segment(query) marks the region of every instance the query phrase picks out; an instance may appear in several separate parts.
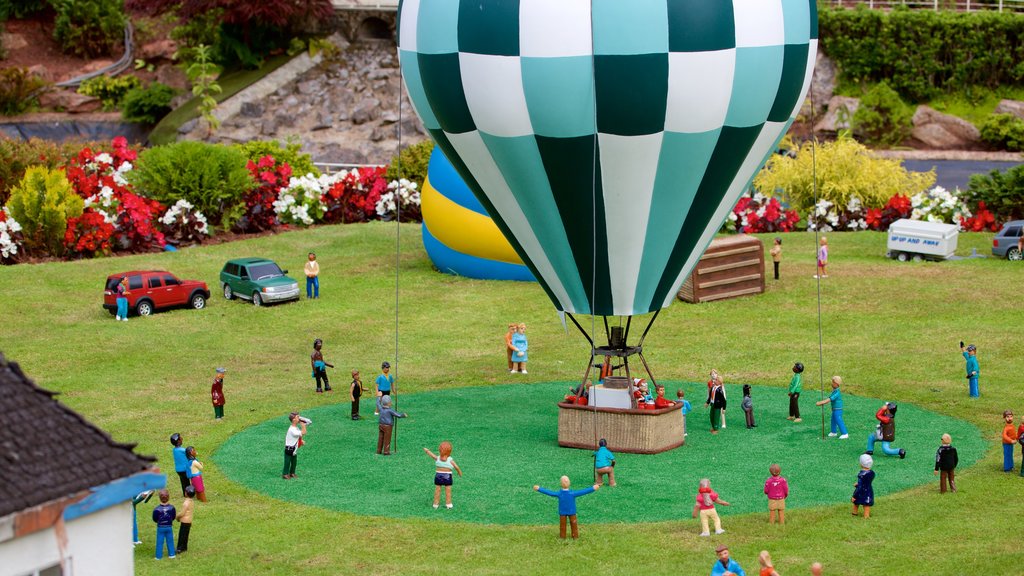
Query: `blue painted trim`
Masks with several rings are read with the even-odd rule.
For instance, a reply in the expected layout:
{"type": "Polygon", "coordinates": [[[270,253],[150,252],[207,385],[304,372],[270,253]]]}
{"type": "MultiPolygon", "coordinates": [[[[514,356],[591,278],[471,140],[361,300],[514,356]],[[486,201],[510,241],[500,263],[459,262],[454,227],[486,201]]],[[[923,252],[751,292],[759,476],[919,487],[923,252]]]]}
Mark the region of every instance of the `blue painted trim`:
{"type": "Polygon", "coordinates": [[[443,244],[432,235],[425,224],[422,227],[423,242],[428,255],[436,267],[442,272],[454,275],[487,280],[505,280],[531,282],[536,280],[529,268],[525,266],[481,258],[458,252],[443,244]]]}
{"type": "Polygon", "coordinates": [[[133,497],[144,491],[163,489],[166,485],[166,476],[159,473],[143,472],[99,486],[90,489],[91,494],[82,500],[65,508],[63,515],[65,522],[100,511],[119,504],[131,501],[133,497]]]}

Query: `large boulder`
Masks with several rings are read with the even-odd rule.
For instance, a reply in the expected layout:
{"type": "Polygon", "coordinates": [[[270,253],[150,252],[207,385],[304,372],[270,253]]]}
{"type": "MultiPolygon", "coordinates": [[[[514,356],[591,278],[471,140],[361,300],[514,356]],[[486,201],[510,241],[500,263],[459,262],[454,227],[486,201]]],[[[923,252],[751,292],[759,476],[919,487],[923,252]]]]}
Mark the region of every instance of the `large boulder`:
{"type": "Polygon", "coordinates": [[[833,61],[829,58],[819,49],[816,56],[816,62],[808,92],[807,97],[813,104],[816,108],[815,113],[822,109],[823,106],[831,100],[836,86],[837,76],[837,69],[833,61]]]}
{"type": "Polygon", "coordinates": [[[967,121],[957,117],[939,112],[927,106],[919,106],[912,118],[913,128],[911,137],[929,148],[942,150],[961,149],[970,149],[978,147],[980,140],[980,132],[974,125],[967,121]]]}
{"type": "Polygon", "coordinates": [[[96,112],[101,108],[102,104],[99,98],[83,95],[68,89],[55,89],[44,92],[38,99],[40,108],[49,109],[62,110],[65,112],[74,114],[96,112]]]}
{"type": "Polygon", "coordinates": [[[996,114],[1011,114],[1024,121],[1024,102],[1014,100],[1002,99],[993,112],[996,114]]]}
{"type": "Polygon", "coordinates": [[[858,98],[842,96],[832,96],[828,103],[828,108],[825,114],[822,118],[814,127],[814,132],[838,132],[839,130],[850,129],[853,117],[859,107],[860,102],[858,98]]]}

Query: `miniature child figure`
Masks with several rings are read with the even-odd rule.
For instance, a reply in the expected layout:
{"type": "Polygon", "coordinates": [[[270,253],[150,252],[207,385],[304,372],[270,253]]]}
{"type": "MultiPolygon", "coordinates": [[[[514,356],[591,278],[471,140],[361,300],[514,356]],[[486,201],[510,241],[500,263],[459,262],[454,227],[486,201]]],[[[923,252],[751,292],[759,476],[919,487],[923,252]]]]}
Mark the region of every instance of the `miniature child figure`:
{"type": "Polygon", "coordinates": [[[869,435],[866,452],[869,455],[873,454],[873,450],[876,440],[881,440],[883,452],[887,455],[892,456],[898,455],[901,459],[905,458],[906,452],[904,449],[898,449],[892,448],[890,443],[895,440],[895,417],[898,407],[896,403],[892,402],[888,402],[877,411],[875,416],[879,423],[875,432],[869,435]]]}
{"type": "Polygon", "coordinates": [[[137,508],[138,504],[148,502],[152,496],[154,492],[153,490],[149,490],[140,493],[132,498],[133,543],[134,546],[142,543],[139,536],[137,520],[137,508]]]}
{"type": "Polygon", "coordinates": [[[179,529],[176,549],[177,553],[187,552],[188,546],[189,535],[193,517],[194,507],[194,497],[196,493],[195,488],[191,486],[186,489],[185,497],[182,506],[181,512],[178,514],[176,519],[179,523],[179,529]]]}
{"type": "Polygon", "coordinates": [[[683,424],[684,438],[689,435],[686,431],[686,422],[687,416],[692,410],[692,406],[689,401],[685,400],[685,395],[683,389],[677,389],[677,403],[682,403],[681,413],[683,418],[683,424]]]}
{"type": "Polygon", "coordinates": [[[787,479],[781,476],[781,467],[777,464],[773,464],[769,466],[770,476],[765,482],[764,492],[768,498],[769,520],[769,524],[774,524],[777,513],[780,526],[785,524],[785,502],[788,495],[788,484],[787,479]]]}
{"type": "Polygon", "coordinates": [[[512,357],[515,350],[512,341],[514,335],[517,327],[516,323],[509,323],[507,332],[505,335],[505,346],[507,358],[507,364],[509,373],[515,372],[514,365],[512,357]]]}
{"type": "Polygon", "coordinates": [[[155,558],[162,561],[165,542],[169,558],[174,559],[176,555],[173,530],[173,523],[176,517],[176,511],[173,505],[169,504],[169,492],[165,489],[161,489],[159,493],[159,497],[161,504],[155,507],[152,514],[152,519],[157,526],[155,558]]]}
{"type": "Polygon", "coordinates": [[[579,535],[577,519],[576,498],[592,493],[601,488],[601,484],[596,483],[588,488],[574,491],[570,490],[570,480],[568,476],[562,476],[560,480],[561,490],[557,492],[534,485],[533,490],[558,499],[558,511],[560,518],[560,539],[566,539],[566,525],[567,519],[571,527],[571,535],[573,539],[578,539],[579,535]]]}
{"type": "Polygon", "coordinates": [[[461,479],[462,473],[460,468],[451,457],[452,447],[451,443],[447,441],[443,441],[439,447],[439,455],[433,454],[428,448],[424,447],[425,453],[435,460],[435,475],[434,480],[435,488],[433,506],[434,509],[439,509],[439,503],[442,485],[445,489],[446,509],[453,509],[451,493],[452,489],[452,473],[453,467],[461,479]]]}
{"type": "Polygon", "coordinates": [[[282,473],[282,479],[294,479],[296,476],[295,472],[297,465],[297,451],[303,443],[302,437],[307,434],[307,426],[310,422],[308,419],[301,417],[298,412],[292,412],[289,416],[290,425],[286,433],[284,453],[284,465],[282,473]]]}
{"type": "MultiPolygon", "coordinates": [[[[206,502],[205,489],[202,474],[203,464],[197,458],[196,448],[190,446],[186,449],[186,453],[189,464],[189,476],[191,483],[191,487],[194,488],[195,494],[201,502],[206,502]]],[[[186,488],[185,493],[187,498],[188,491],[186,488]]]]}
{"type": "Polygon", "coordinates": [[[711,576],[745,576],[745,572],[735,560],[731,559],[728,547],[723,545],[716,548],[716,552],[718,559],[714,564],[711,571],[711,576]]]}
{"type": "Polygon", "coordinates": [[[527,374],[526,368],[528,343],[525,333],[526,327],[525,323],[518,323],[517,330],[512,337],[512,344],[514,348],[512,356],[514,370],[516,370],[520,373],[527,374]]]}
{"type": "Polygon", "coordinates": [[[223,391],[223,380],[226,369],[219,366],[216,370],[216,374],[211,387],[211,398],[215,416],[215,420],[222,420],[224,413],[225,397],[223,391]]]}
{"type": "Polygon", "coordinates": [[[188,459],[186,455],[186,450],[183,446],[183,439],[179,433],[175,433],[170,436],[170,441],[173,447],[172,451],[175,470],[179,477],[183,495],[184,496],[186,488],[191,485],[188,473],[188,459]]]}
{"type": "Polygon", "coordinates": [[[810,567],[810,571],[812,576],[823,576],[823,565],[819,562],[814,562],[810,567]]]}
{"type": "Polygon", "coordinates": [[[352,378],[352,382],[350,386],[351,416],[352,420],[360,420],[361,416],[359,415],[360,399],[363,392],[368,391],[363,386],[360,378],[360,374],[358,370],[352,370],[351,374],[352,378]]]}
{"type": "Polygon", "coordinates": [[[645,380],[641,379],[639,383],[640,398],[643,403],[638,405],[638,408],[645,409],[655,409],[655,404],[654,397],[650,394],[649,387],[645,380]]]}
{"type": "Polygon", "coordinates": [[[827,403],[831,403],[831,420],[829,437],[835,437],[839,432],[839,439],[848,439],[849,435],[843,419],[843,402],[840,388],[842,384],[842,378],[837,375],[832,377],[832,391],[828,398],[822,400],[815,403],[816,406],[821,406],[827,403]]]}
{"type": "Polygon", "coordinates": [[[391,408],[392,402],[391,396],[380,396],[377,400],[377,405],[379,416],[379,429],[377,450],[376,454],[390,455],[391,440],[395,418],[403,418],[407,417],[407,413],[400,413],[391,408]]]}
{"type": "Polygon", "coordinates": [[[305,265],[304,270],[307,280],[306,285],[307,299],[319,299],[319,265],[316,259],[315,253],[309,251],[308,260],[305,265]]]}
{"type": "Polygon", "coordinates": [[[759,563],[761,567],[760,576],[780,576],[778,572],[774,568],[773,563],[769,554],[768,551],[762,550],[759,555],[759,563]]]}
{"type": "Polygon", "coordinates": [[[312,376],[315,380],[317,393],[322,393],[324,390],[329,392],[332,391],[326,370],[327,367],[334,368],[334,365],[325,362],[322,352],[322,339],[316,338],[313,343],[314,350],[311,354],[311,358],[312,376]],[[320,385],[323,384],[323,389],[320,385]]]}
{"type": "Polygon", "coordinates": [[[664,386],[656,385],[656,396],[654,399],[654,408],[659,409],[674,406],[675,402],[667,400],[665,397],[665,391],[664,386]]]}
{"type": "Polygon", "coordinates": [[[779,269],[781,260],[782,246],[781,248],[782,241],[781,237],[775,237],[773,246],[770,250],[770,254],[772,258],[774,267],[774,280],[779,280],[779,269]]]}
{"type": "Polygon", "coordinates": [[[754,418],[752,401],[751,396],[751,386],[745,384],[743,387],[743,399],[741,403],[741,407],[744,412],[746,423],[746,428],[749,429],[756,427],[754,418]]]}
{"type": "Polygon", "coordinates": [[[713,520],[716,534],[721,534],[725,532],[721,527],[721,522],[718,514],[715,508],[715,502],[724,506],[729,506],[730,504],[723,500],[719,499],[718,494],[711,489],[709,479],[705,478],[700,480],[699,487],[699,491],[696,497],[696,502],[691,515],[696,518],[699,515],[702,531],[699,536],[709,536],[709,519],[713,520]]]}
{"type": "Polygon", "coordinates": [[[1004,456],[1004,472],[1011,472],[1014,468],[1014,445],[1018,440],[1018,434],[1013,423],[1014,416],[1012,410],[1006,410],[1003,414],[1005,425],[1002,435],[1002,439],[1004,456]]]}
{"type": "Polygon", "coordinates": [[[828,277],[826,269],[828,262],[828,246],[826,237],[822,236],[820,239],[820,246],[817,253],[817,265],[818,273],[813,278],[826,278],[828,277]]]}
{"type": "Polygon", "coordinates": [[[960,348],[963,356],[966,362],[965,368],[969,386],[969,396],[973,398],[979,397],[979,388],[978,381],[980,373],[979,364],[976,355],[976,347],[974,344],[968,345],[965,350],[964,341],[960,341],[960,348]]]}
{"type": "Polygon", "coordinates": [[[798,423],[803,421],[800,416],[798,401],[802,387],[802,374],[804,367],[802,363],[796,362],[792,369],[794,373],[788,388],[788,394],[790,399],[789,406],[789,415],[787,419],[798,423]]]}
{"type": "Polygon", "coordinates": [[[595,464],[595,483],[603,485],[603,476],[607,474],[610,487],[615,487],[616,483],[614,474],[615,458],[614,454],[607,448],[607,440],[602,437],[599,441],[599,449],[594,452],[595,464]]]}
{"type": "Polygon", "coordinates": [[[940,475],[940,493],[946,493],[947,489],[947,482],[951,491],[955,493],[956,489],[954,477],[955,475],[955,469],[958,463],[958,457],[956,448],[951,445],[951,437],[948,433],[941,436],[941,444],[936,453],[934,475],[940,475]]]}
{"type": "Polygon", "coordinates": [[[721,413],[724,409],[726,402],[723,388],[716,374],[713,377],[713,384],[709,391],[706,406],[711,408],[710,418],[712,434],[717,434],[719,426],[722,425],[722,418],[721,413]]]}
{"type": "MultiPolygon", "coordinates": [[[[378,399],[384,396],[390,396],[395,380],[394,376],[389,374],[390,366],[390,362],[384,361],[381,366],[382,374],[378,375],[375,381],[375,395],[378,399]]],[[[375,415],[379,415],[379,411],[375,410],[375,415]]]]}
{"type": "Polygon", "coordinates": [[[115,289],[116,296],[115,300],[117,308],[115,318],[118,321],[128,321],[128,295],[130,294],[128,290],[128,282],[127,277],[122,277],[115,289]]]}
{"type": "Polygon", "coordinates": [[[855,485],[855,490],[851,499],[853,505],[852,512],[852,516],[858,516],[859,512],[859,507],[863,506],[865,519],[870,518],[870,510],[873,505],[874,499],[872,484],[876,474],[872,471],[873,460],[870,454],[862,454],[859,458],[859,462],[861,469],[858,475],[855,485]]]}

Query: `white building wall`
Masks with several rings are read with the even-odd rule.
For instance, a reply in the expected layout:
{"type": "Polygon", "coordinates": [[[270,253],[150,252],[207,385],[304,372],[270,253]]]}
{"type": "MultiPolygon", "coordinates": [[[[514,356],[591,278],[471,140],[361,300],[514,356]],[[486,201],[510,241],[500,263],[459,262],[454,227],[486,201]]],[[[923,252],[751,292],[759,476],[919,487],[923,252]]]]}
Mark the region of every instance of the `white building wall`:
{"type": "MultiPolygon", "coordinates": [[[[134,572],[134,557],[131,539],[131,503],[123,503],[74,520],[66,524],[67,542],[66,557],[70,559],[70,565],[64,576],[131,576],[134,572]]],[[[0,543],[0,576],[23,576],[60,562],[61,558],[55,530],[51,528],[19,538],[0,543]]],[[[150,529],[153,533],[149,539],[156,538],[152,522],[140,522],[140,530],[150,529]]]]}

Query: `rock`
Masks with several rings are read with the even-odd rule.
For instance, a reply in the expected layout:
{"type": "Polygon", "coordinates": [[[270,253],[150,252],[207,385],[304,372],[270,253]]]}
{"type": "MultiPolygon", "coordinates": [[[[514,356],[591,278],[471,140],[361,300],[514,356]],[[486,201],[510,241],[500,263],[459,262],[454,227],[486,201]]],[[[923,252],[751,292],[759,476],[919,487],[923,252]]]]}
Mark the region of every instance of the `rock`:
{"type": "Polygon", "coordinates": [[[1024,121],[1024,102],[1015,100],[1003,99],[998,104],[994,111],[995,114],[1011,114],[1024,121]]]}
{"type": "Polygon", "coordinates": [[[79,70],[74,73],[74,75],[82,75],[98,71],[106,68],[112,65],[114,61],[107,59],[101,59],[97,60],[93,60],[86,64],[79,70]]]}
{"type": "Polygon", "coordinates": [[[240,111],[240,115],[247,118],[258,118],[263,116],[265,110],[263,104],[257,101],[258,102],[244,102],[241,106],[240,111]]]}
{"type": "Polygon", "coordinates": [[[9,51],[18,50],[26,47],[28,44],[27,40],[22,35],[15,33],[2,33],[2,45],[5,50],[9,51]]]}
{"type": "Polygon", "coordinates": [[[260,125],[260,133],[265,136],[274,136],[278,129],[278,120],[274,117],[263,119],[260,125]]]}
{"type": "Polygon", "coordinates": [[[386,126],[378,126],[371,132],[370,139],[373,142],[379,142],[388,139],[398,139],[398,133],[397,126],[393,125],[388,125],[386,126]]]}
{"type": "Polygon", "coordinates": [[[839,96],[833,96],[828,103],[828,109],[824,116],[814,127],[814,132],[837,132],[843,129],[849,129],[853,116],[859,107],[859,98],[839,96]]]}
{"type": "Polygon", "coordinates": [[[815,66],[807,96],[813,103],[816,108],[815,113],[817,113],[824,108],[827,103],[829,103],[833,95],[836,85],[837,70],[834,62],[819,50],[817,53],[815,66]]]}
{"type": "Polygon", "coordinates": [[[352,123],[357,125],[366,123],[375,119],[379,112],[380,101],[374,98],[365,98],[358,103],[352,111],[351,118],[352,123]]]}
{"type": "Polygon", "coordinates": [[[161,65],[156,68],[156,81],[160,82],[176,90],[184,92],[189,91],[190,84],[186,73],[177,66],[169,64],[161,65]]]}
{"type": "Polygon", "coordinates": [[[68,113],[83,113],[96,112],[101,108],[102,104],[99,98],[82,95],[68,89],[54,89],[46,92],[39,96],[39,104],[41,108],[60,109],[68,113]]]}
{"type": "Polygon", "coordinates": [[[51,72],[42,64],[37,64],[26,69],[31,74],[37,76],[47,82],[53,82],[53,76],[51,72]]]}
{"type": "Polygon", "coordinates": [[[315,94],[321,92],[323,88],[323,82],[321,78],[317,78],[312,80],[299,82],[297,85],[297,89],[300,94],[307,95],[315,94]]]}
{"type": "Polygon", "coordinates": [[[194,118],[183,123],[178,129],[178,133],[183,135],[189,133],[193,131],[197,128],[199,122],[199,118],[194,118]]]}
{"type": "Polygon", "coordinates": [[[310,147],[309,152],[315,162],[321,162],[338,163],[349,164],[364,164],[369,162],[367,155],[363,151],[345,146],[335,142],[316,144],[310,147]]]}
{"type": "Polygon", "coordinates": [[[317,115],[317,120],[312,129],[314,131],[322,130],[332,128],[333,124],[333,118],[331,114],[324,112],[322,112],[317,115]]]}
{"type": "Polygon", "coordinates": [[[976,147],[980,140],[980,133],[974,125],[967,121],[951,115],[941,113],[927,106],[919,106],[912,119],[914,127],[910,136],[930,148],[937,149],[960,149],[976,147]]]}
{"type": "Polygon", "coordinates": [[[293,108],[299,105],[299,99],[295,95],[291,95],[284,99],[284,106],[287,108],[293,108]]]}
{"type": "Polygon", "coordinates": [[[398,114],[394,111],[389,110],[383,113],[380,118],[382,122],[387,123],[393,123],[398,122],[399,118],[398,114]]]}
{"type": "Polygon", "coordinates": [[[155,60],[172,61],[178,46],[174,40],[165,38],[160,40],[153,41],[141,46],[135,54],[135,58],[147,61],[155,60]]]}

